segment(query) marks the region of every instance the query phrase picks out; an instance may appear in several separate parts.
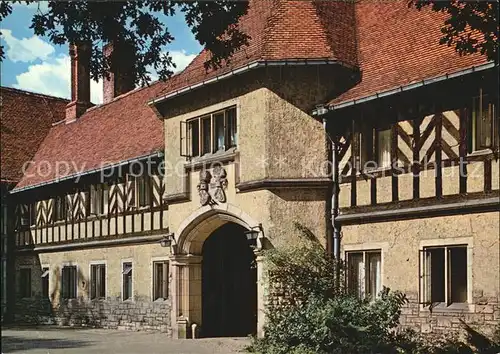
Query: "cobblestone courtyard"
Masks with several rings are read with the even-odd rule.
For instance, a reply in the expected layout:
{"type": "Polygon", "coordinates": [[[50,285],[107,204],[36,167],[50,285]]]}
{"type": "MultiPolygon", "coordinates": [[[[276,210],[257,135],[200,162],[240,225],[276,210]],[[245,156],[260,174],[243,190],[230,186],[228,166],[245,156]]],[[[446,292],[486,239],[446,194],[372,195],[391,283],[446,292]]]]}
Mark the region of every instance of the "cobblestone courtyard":
{"type": "Polygon", "coordinates": [[[17,327],[15,328],[2,328],[2,354],[13,353],[43,354],[62,353],[72,354],[105,353],[127,354],[144,353],[150,354],[161,353],[198,353],[202,354],[215,353],[239,353],[250,341],[245,338],[220,338],[189,340],[177,340],[168,338],[164,333],[154,332],[140,332],[94,329],[81,329],[50,327],[17,327]]]}

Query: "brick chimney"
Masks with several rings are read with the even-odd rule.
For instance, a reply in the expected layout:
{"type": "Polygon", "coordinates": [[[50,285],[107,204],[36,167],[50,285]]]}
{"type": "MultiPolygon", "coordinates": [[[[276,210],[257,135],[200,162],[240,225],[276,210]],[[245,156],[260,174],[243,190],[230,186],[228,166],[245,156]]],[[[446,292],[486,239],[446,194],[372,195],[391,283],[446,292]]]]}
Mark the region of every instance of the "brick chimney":
{"type": "Polygon", "coordinates": [[[135,88],[135,80],[136,74],[134,65],[135,63],[135,48],[129,44],[113,42],[115,43],[109,43],[104,47],[103,52],[104,56],[113,63],[113,69],[109,74],[109,78],[104,78],[103,87],[103,103],[107,103],[111,101],[116,97],[132,90],[135,88]]]}
{"type": "Polygon", "coordinates": [[[66,115],[65,122],[69,123],[74,121],[82,115],[92,104],[90,101],[90,72],[89,72],[91,52],[91,44],[86,42],[82,42],[75,44],[70,44],[69,51],[71,62],[71,102],[66,107],[66,115]]]}

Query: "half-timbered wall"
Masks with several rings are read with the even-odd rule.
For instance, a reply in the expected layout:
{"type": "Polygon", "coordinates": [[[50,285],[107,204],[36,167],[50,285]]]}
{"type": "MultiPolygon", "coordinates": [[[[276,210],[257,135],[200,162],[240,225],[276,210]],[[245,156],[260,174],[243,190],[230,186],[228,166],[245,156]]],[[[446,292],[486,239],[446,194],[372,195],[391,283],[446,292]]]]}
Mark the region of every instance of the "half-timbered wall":
{"type": "Polygon", "coordinates": [[[31,200],[27,198],[21,203],[16,206],[16,220],[15,225],[17,246],[23,246],[85,240],[103,237],[135,235],[145,232],[149,233],[167,229],[166,206],[163,200],[164,188],[163,178],[157,174],[151,176],[149,206],[139,207],[136,201],[136,185],[131,178],[109,179],[109,195],[106,212],[101,215],[97,215],[90,212],[90,184],[73,186],[73,191],[64,195],[66,206],[66,218],[62,220],[55,220],[56,204],[55,195],[39,200],[31,200]],[[34,207],[34,223],[30,216],[34,207]],[[81,188],[75,192],[74,188],[81,188]]]}
{"type": "Polygon", "coordinates": [[[472,153],[467,153],[468,125],[467,120],[469,115],[466,109],[456,109],[417,116],[416,118],[398,121],[391,126],[391,161],[398,161],[388,168],[363,168],[357,156],[352,152],[359,150],[359,135],[350,133],[357,130],[356,120],[350,131],[340,139],[339,166],[341,173],[340,207],[345,208],[417,199],[475,193],[489,193],[499,189],[499,176],[498,147],[472,153]],[[460,168],[464,173],[460,174],[460,168]]]}

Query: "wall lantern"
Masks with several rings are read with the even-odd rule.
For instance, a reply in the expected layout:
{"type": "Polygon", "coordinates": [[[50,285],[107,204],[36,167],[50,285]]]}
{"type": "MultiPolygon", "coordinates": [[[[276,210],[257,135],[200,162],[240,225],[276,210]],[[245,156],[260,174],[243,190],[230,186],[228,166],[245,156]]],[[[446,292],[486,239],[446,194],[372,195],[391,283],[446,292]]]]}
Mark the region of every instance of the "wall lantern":
{"type": "Polygon", "coordinates": [[[173,241],[174,241],[174,235],[175,234],[171,233],[169,234],[168,234],[161,239],[160,242],[161,247],[169,247],[171,246],[173,241]]]}
{"type": "Polygon", "coordinates": [[[259,223],[259,225],[252,227],[248,230],[244,232],[247,239],[247,240],[252,248],[254,248],[258,246],[258,242],[257,242],[259,238],[263,238],[263,228],[261,223],[259,223]]]}
{"type": "Polygon", "coordinates": [[[324,104],[320,104],[316,105],[316,111],[315,109],[316,115],[321,116],[326,115],[324,114],[328,113],[328,108],[326,108],[324,104]]]}

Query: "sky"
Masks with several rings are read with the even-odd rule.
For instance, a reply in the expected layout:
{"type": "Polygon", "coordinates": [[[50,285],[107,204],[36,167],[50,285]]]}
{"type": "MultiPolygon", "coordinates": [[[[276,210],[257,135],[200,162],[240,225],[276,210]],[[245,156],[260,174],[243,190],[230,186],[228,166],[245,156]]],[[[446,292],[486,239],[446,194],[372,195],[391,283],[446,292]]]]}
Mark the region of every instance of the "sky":
{"type": "MultiPolygon", "coordinates": [[[[0,30],[2,34],[1,41],[6,53],[4,61],[0,63],[1,67],[1,85],[54,96],[68,98],[70,97],[70,63],[67,44],[63,46],[51,44],[48,38],[35,36],[30,26],[32,17],[39,7],[42,12],[47,8],[47,2],[40,2],[39,4],[33,3],[29,5],[13,3],[13,12],[0,23],[0,30]]],[[[172,57],[177,66],[175,71],[181,70],[190,63],[201,48],[185,23],[183,15],[165,18],[170,32],[176,39],[165,49],[170,51],[172,57]]],[[[97,104],[102,102],[102,82],[91,81],[91,101],[97,104]]]]}

